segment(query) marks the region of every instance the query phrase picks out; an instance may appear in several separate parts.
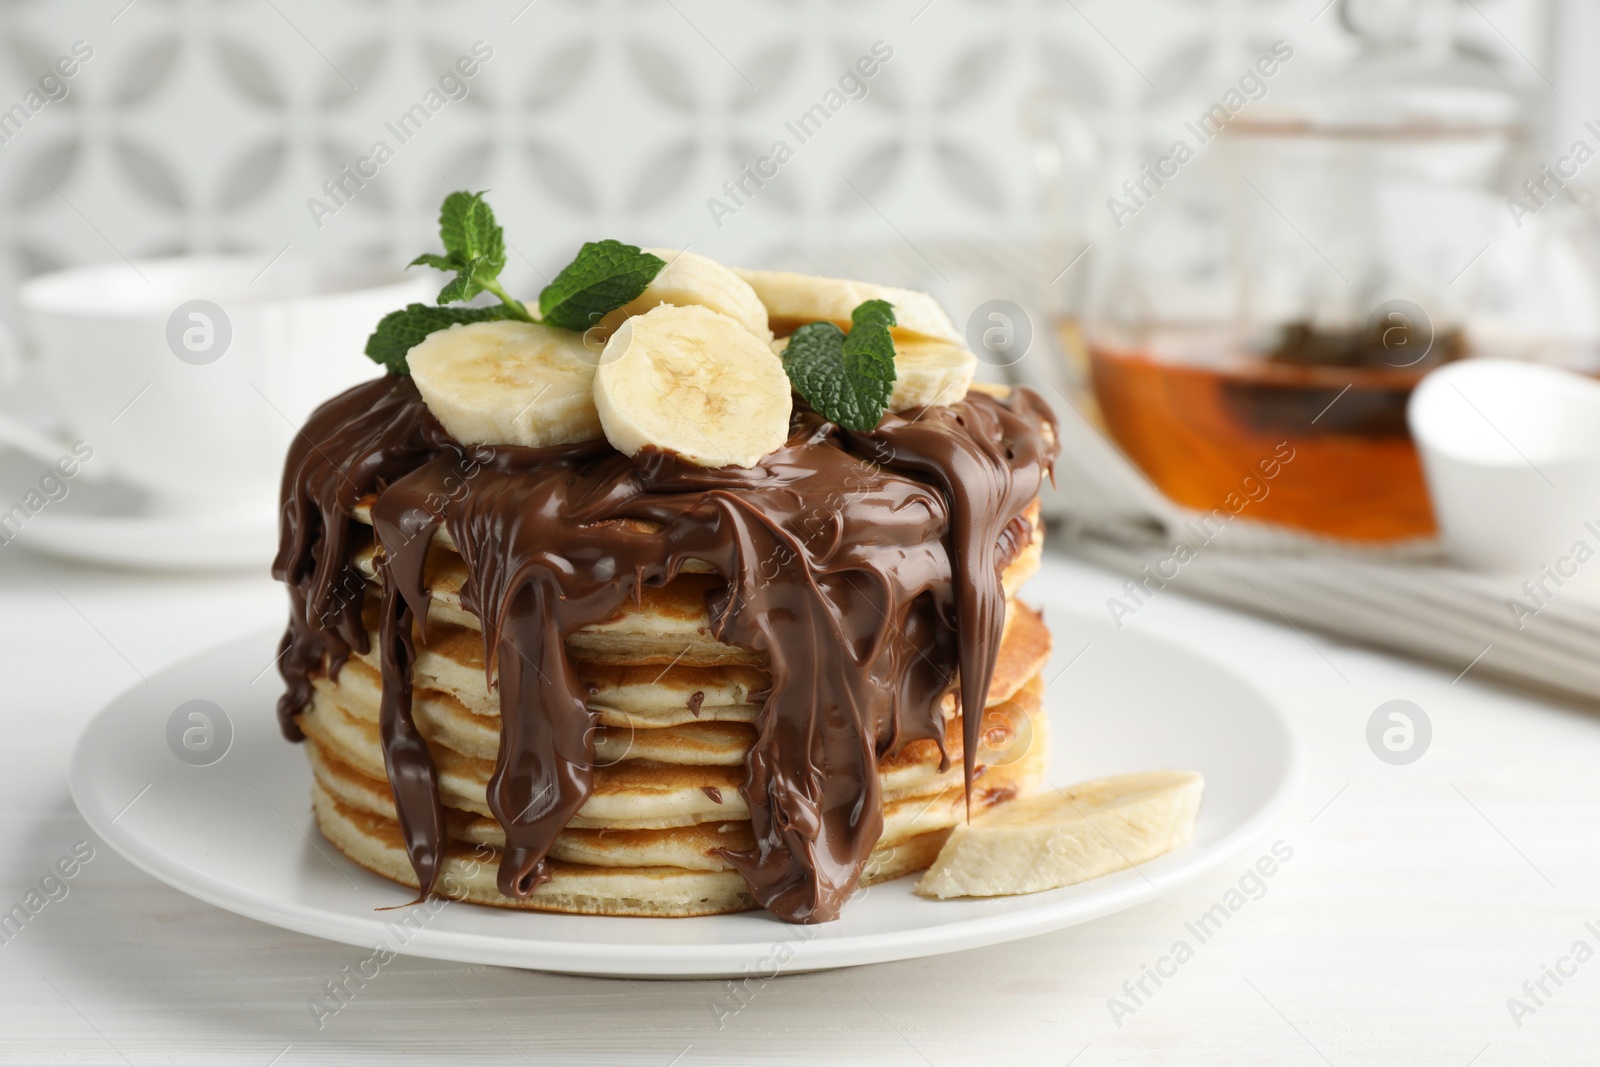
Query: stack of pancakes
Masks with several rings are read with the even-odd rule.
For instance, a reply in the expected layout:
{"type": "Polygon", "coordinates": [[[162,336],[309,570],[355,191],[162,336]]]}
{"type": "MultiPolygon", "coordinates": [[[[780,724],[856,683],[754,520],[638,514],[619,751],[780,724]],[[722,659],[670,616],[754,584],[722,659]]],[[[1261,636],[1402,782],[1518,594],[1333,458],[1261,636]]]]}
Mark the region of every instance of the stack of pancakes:
{"type": "MultiPolygon", "coordinates": [[[[604,915],[689,916],[755,909],[744,879],[717,851],[751,849],[755,842],[741,787],[767,677],[762,657],[714,639],[704,605],[720,578],[687,572],[663,587],[650,588],[611,619],[574,633],[567,644],[572,664],[590,693],[596,768],[592,794],[549,850],[550,879],[521,900],[501,895],[495,878],[504,836],[485,799],[500,743],[500,695],[486,681],[481,623],[460,601],[467,570],[444,529],[431,546],[426,579],[433,594],[425,636],[417,630],[413,715],[436,763],[450,842],[435,891],[460,899],[501,906],[604,915]]],[[[313,806],[322,833],[355,863],[396,882],[416,888],[388,781],[378,727],[382,682],[377,657],[375,548],[360,551],[355,564],[366,579],[371,652],[353,655],[336,676],[317,676],[313,703],[299,718],[314,775],[313,806]]],[[[971,803],[973,814],[1029,790],[1042,776],[1047,748],[1040,673],[1051,642],[1040,616],[1016,600],[1017,590],[1038,568],[1042,539],[1037,500],[1027,512],[1033,539],[1002,572],[1009,612],[983,722],[971,803]]],[[[945,699],[947,764],[933,741],[914,741],[880,762],[885,828],[862,876],[865,885],[927,868],[953,826],[966,817],[960,708],[953,693],[945,699]]]]}

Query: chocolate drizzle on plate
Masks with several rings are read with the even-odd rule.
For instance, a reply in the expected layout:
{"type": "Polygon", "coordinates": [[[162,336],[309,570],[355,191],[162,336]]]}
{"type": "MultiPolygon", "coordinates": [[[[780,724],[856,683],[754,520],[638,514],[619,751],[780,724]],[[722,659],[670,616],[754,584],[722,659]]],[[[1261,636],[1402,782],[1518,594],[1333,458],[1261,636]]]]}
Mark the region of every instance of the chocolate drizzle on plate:
{"type": "MultiPolygon", "coordinates": [[[[878,761],[916,739],[944,742],[943,698],[959,683],[963,706],[982,712],[1006,613],[1000,572],[1032,536],[1024,516],[1056,454],[1051,414],[1036,394],[1020,389],[1005,401],[974,393],[960,404],[887,417],[871,434],[850,434],[797,405],[788,443],[752,469],[698,467],[649,449],[630,460],[600,442],[546,449],[462,447],[439,426],[404,376],[359,385],[317,409],[291,449],[283,486],[280,547],[273,574],[290,586],[292,611],[279,666],[288,685],[278,709],[284,734],[295,741],[319,671],[335,676],[351,653],[369,650],[354,554],[369,535],[354,510],[370,497],[382,584],[379,641],[384,690],[379,729],[404,841],[424,895],[431,891],[448,843],[433,760],[411,717],[411,666],[428,617],[427,549],[440,525],[447,529],[467,568],[462,604],[481,620],[488,680],[499,687],[502,737],[487,799],[507,838],[497,881],[502,894],[523,898],[549,877],[545,854],[592,789],[594,717],[565,650],[569,635],[624,611],[643,586],[663,586],[688,567],[713,570],[724,582],[706,601],[713,637],[764,656],[770,674],[741,791],[749,804],[756,848],[724,852],[762,906],[791,923],[837,918],[883,828],[878,761]]],[[[965,715],[964,761],[969,794],[982,715],[965,715]]]]}

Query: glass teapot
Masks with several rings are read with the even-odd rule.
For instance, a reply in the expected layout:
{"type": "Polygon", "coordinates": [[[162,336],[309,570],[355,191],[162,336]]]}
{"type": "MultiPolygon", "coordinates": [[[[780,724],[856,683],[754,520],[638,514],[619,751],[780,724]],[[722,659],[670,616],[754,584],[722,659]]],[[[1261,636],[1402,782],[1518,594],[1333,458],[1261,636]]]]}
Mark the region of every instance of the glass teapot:
{"type": "Polygon", "coordinates": [[[1459,51],[1449,32],[1449,0],[1340,0],[1339,16],[1358,46],[1353,60],[1321,68],[1282,40],[1263,50],[1214,106],[1179,124],[1155,151],[1103,151],[1087,119],[1069,111],[1056,116],[1063,189],[1078,181],[1091,212],[1080,241],[1089,249],[1075,313],[1063,322],[1065,349],[1089,387],[1105,430],[1166,496],[1190,508],[1214,509],[1265,461],[1283,464],[1271,495],[1252,505],[1250,517],[1356,542],[1390,542],[1430,536],[1434,525],[1419,462],[1406,428],[1406,402],[1422,375],[1448,361],[1484,354],[1544,359],[1587,371],[1600,370],[1600,315],[1590,220],[1563,195],[1560,176],[1533,161],[1528,117],[1533,103],[1490,66],[1459,51]]]}

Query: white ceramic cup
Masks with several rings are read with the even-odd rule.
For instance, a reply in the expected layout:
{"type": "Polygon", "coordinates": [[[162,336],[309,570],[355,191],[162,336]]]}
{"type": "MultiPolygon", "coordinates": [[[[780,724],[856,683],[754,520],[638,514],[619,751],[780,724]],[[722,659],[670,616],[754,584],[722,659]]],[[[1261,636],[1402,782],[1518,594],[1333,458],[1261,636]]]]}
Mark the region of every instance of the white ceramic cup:
{"type": "Polygon", "coordinates": [[[1435,513],[1446,548],[1457,563],[1475,570],[1537,580],[1546,566],[1586,587],[1600,586],[1600,556],[1600,381],[1550,366],[1513,360],[1471,359],[1441,367],[1424,378],[1409,401],[1408,422],[1419,449],[1435,513]],[[1580,541],[1588,548],[1574,552],[1580,541]]]}
{"type": "Polygon", "coordinates": [[[30,344],[21,373],[36,380],[66,440],[50,438],[16,417],[0,416],[0,440],[52,463],[80,439],[94,451],[82,468],[87,476],[109,476],[147,491],[155,511],[215,513],[272,506],[290,440],[316,405],[345,388],[383,372],[362,354],[367,337],[383,315],[414,301],[432,301],[434,279],[391,270],[310,264],[287,256],[269,266],[267,256],[188,257],[86,266],[38,276],[23,284],[18,295],[30,344]]]}

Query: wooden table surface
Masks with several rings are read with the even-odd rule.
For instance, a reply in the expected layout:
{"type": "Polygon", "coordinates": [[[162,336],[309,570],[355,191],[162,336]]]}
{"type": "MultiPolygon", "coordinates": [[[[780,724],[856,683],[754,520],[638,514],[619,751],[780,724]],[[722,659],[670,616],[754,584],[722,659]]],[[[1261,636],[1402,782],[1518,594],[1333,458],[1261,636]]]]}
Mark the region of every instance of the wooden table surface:
{"type": "MultiPolygon", "coordinates": [[[[97,841],[76,813],[66,787],[70,750],[83,724],[107,699],[206,646],[277,622],[283,594],[263,577],[160,577],[52,564],[0,547],[0,724],[0,913],[23,901],[64,859],[74,877],[46,884],[56,898],[0,947],[0,1063],[289,1064],[327,1063],[668,1064],[1180,1064],[1470,1064],[1595,1063],[1600,1052],[1600,727],[1593,711],[1461,677],[1164,593],[1126,625],[1202,649],[1256,682],[1288,711],[1310,753],[1307,787],[1288,819],[1220,871],[1164,898],[1087,925],[1013,944],[932,959],[781,978],[741,995],[721,981],[661,982],[588,979],[398,958],[319,1030],[308,1003],[324,981],[369,953],[263,925],[202,904],[140,873],[97,841]],[[1125,992],[1279,839],[1294,853],[1222,928],[1147,996],[1125,992]],[[1408,766],[1386,764],[1367,745],[1367,722],[1379,705],[1400,698],[1424,708],[1434,732],[1426,755],[1408,766]]],[[[1074,564],[1068,596],[1099,611],[1121,580],[1074,564]]]]}

